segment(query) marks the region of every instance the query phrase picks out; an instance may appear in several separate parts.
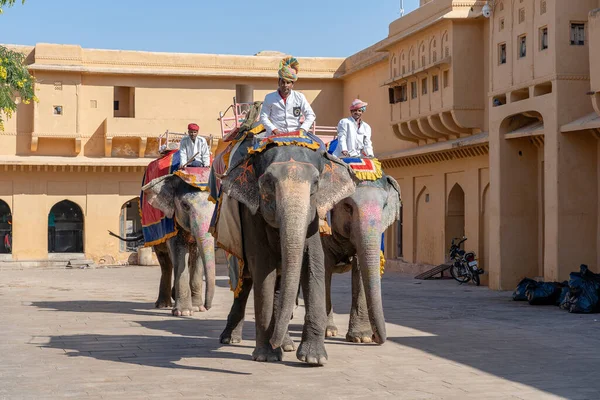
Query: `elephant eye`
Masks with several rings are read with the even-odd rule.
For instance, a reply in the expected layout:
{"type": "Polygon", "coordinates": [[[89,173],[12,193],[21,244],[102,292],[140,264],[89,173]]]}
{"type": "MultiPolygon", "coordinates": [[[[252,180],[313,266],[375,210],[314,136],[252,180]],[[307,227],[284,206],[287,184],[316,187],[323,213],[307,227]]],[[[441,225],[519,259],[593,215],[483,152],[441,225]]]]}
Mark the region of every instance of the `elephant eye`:
{"type": "Polygon", "coordinates": [[[311,187],[311,194],[315,194],[318,191],[319,187],[319,182],[318,178],[317,178],[313,180],[311,187]]]}
{"type": "Polygon", "coordinates": [[[182,204],[182,209],[187,212],[188,211],[189,211],[191,207],[190,206],[188,203],[184,202],[182,204]]]}
{"type": "Polygon", "coordinates": [[[347,203],[344,203],[344,207],[343,205],[345,211],[351,215],[353,214],[353,210],[352,206],[347,203]]]}

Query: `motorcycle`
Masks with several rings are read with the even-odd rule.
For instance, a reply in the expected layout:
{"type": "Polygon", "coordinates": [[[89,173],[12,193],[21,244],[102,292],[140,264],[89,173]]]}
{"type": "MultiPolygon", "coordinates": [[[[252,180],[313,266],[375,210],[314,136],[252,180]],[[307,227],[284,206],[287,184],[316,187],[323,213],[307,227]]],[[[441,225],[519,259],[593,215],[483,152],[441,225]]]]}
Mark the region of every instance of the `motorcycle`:
{"type": "Polygon", "coordinates": [[[460,248],[460,245],[468,239],[464,237],[462,238],[456,238],[452,239],[449,254],[452,265],[450,271],[451,276],[457,281],[461,283],[467,283],[472,280],[476,286],[480,286],[480,275],[484,273],[483,269],[479,268],[477,259],[474,252],[466,252],[460,248]]]}

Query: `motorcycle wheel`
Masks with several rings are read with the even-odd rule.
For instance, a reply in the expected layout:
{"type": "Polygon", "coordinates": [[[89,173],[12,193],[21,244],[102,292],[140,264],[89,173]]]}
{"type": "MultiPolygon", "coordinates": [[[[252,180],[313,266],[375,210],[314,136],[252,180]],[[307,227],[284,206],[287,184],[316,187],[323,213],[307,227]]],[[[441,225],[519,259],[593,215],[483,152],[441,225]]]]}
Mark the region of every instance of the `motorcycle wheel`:
{"type": "Polygon", "coordinates": [[[480,278],[478,273],[474,273],[472,279],[476,286],[480,286],[480,278]]]}
{"type": "Polygon", "coordinates": [[[454,265],[450,268],[450,273],[453,278],[460,283],[467,283],[470,279],[469,275],[464,274],[464,268],[456,267],[458,266],[454,265]]]}

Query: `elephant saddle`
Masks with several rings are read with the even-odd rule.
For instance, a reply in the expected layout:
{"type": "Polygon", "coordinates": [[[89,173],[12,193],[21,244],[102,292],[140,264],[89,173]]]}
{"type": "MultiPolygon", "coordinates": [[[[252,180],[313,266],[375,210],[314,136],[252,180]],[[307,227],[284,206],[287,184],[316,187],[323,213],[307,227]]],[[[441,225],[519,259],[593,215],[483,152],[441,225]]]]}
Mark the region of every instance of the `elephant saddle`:
{"type": "Polygon", "coordinates": [[[353,171],[358,179],[363,180],[374,181],[379,179],[383,177],[383,174],[381,164],[378,159],[374,158],[346,157],[348,158],[341,158],[353,171]]]}

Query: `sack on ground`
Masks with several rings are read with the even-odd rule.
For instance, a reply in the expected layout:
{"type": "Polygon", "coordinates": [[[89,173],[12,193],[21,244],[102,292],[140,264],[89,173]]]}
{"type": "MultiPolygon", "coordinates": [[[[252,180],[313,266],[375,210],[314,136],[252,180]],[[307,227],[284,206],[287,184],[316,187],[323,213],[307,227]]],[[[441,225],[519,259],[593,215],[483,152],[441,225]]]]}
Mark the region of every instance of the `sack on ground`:
{"type": "Polygon", "coordinates": [[[572,313],[590,313],[600,311],[600,274],[595,274],[590,271],[586,265],[582,264],[580,267],[580,272],[574,272],[570,274],[569,287],[569,291],[560,305],[561,308],[567,310],[572,313]]]}
{"type": "Polygon", "coordinates": [[[560,296],[563,287],[567,283],[551,282],[532,282],[527,285],[526,294],[527,299],[530,305],[555,305],[560,296]]]}
{"type": "Polygon", "coordinates": [[[513,300],[518,301],[526,301],[527,297],[526,293],[527,287],[530,283],[536,283],[536,281],[532,279],[528,278],[524,278],[517,286],[513,294],[513,300]]]}

